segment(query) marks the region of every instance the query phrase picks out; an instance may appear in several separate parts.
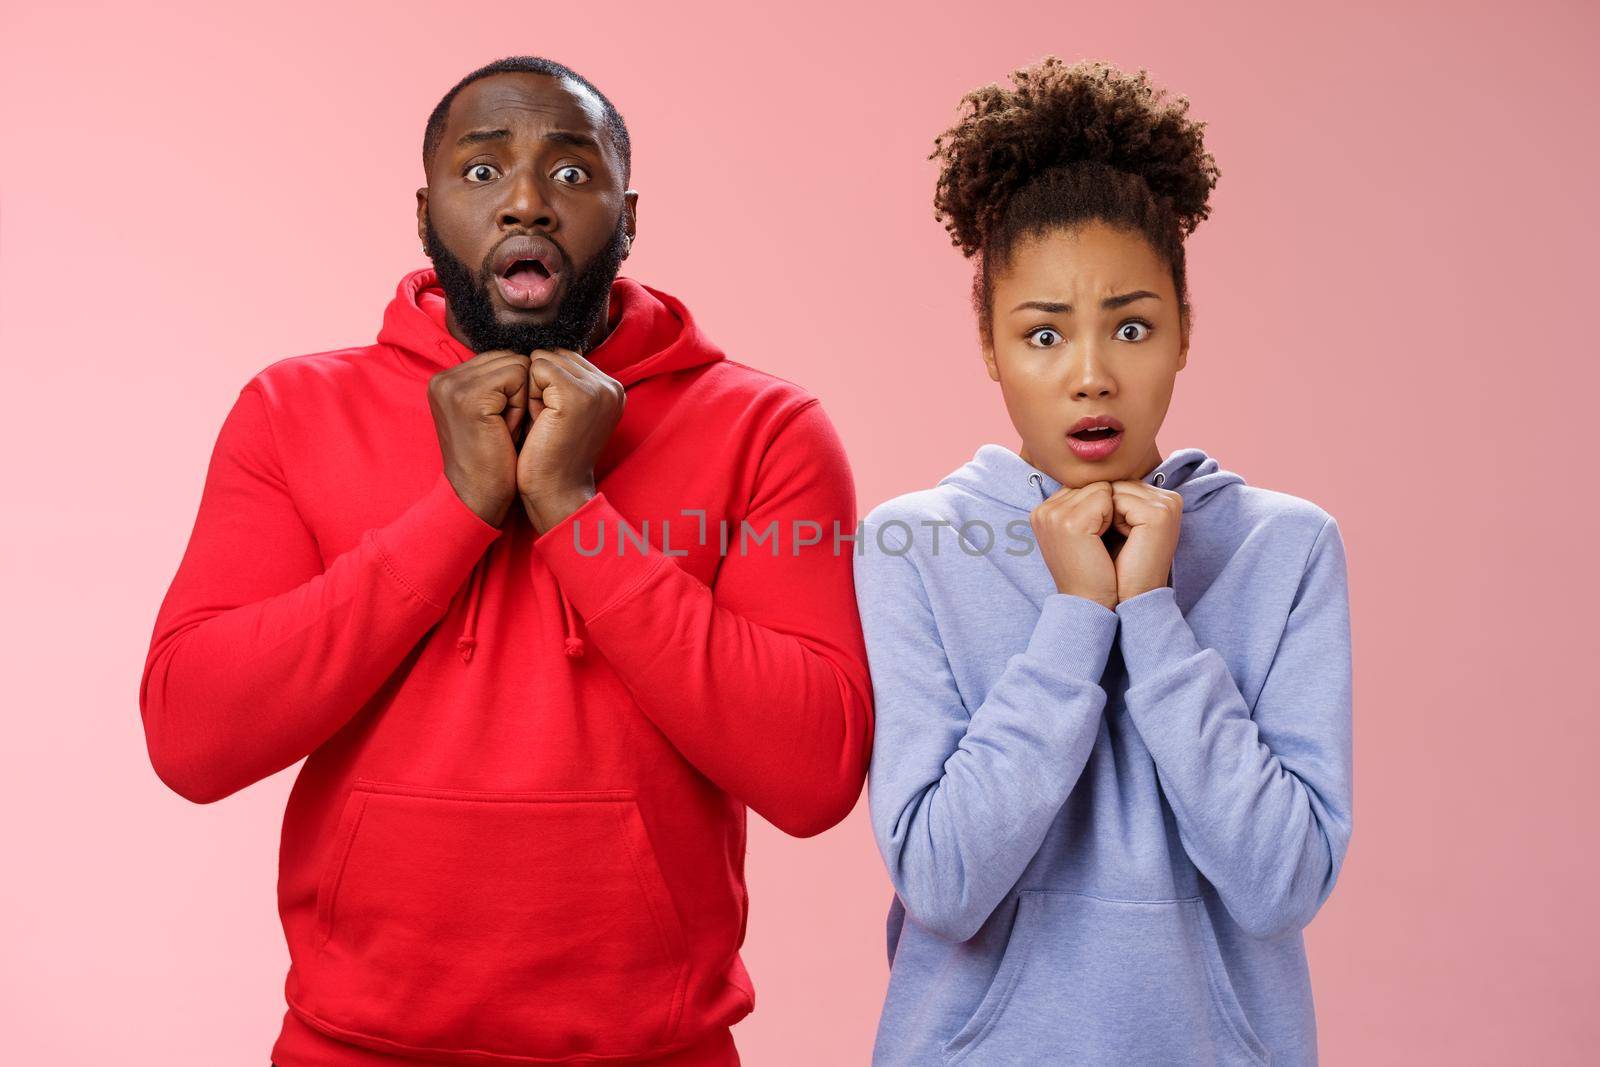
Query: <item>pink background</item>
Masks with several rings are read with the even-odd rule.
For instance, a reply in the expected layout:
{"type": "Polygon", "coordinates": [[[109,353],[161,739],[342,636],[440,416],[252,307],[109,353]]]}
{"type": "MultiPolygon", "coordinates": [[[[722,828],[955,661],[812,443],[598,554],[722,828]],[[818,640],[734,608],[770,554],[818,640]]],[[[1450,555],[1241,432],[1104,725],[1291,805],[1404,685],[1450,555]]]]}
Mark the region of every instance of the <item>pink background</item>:
{"type": "MultiPolygon", "coordinates": [[[[188,535],[214,433],[241,383],[270,360],[370,340],[399,275],[421,264],[412,223],[422,121],[457,76],[503,53],[544,53],[583,70],[613,96],[633,129],[641,230],[629,273],[681,296],[731,355],[803,383],[822,396],[853,455],[862,507],[936,480],[987,441],[1015,444],[996,390],[982,373],[966,304],[967,267],[932,218],[930,146],[963,91],[1049,52],[1140,66],[1191,99],[1223,172],[1212,214],[1190,244],[1197,334],[1160,446],[1201,445],[1251,482],[1311,498],[1339,517],[1349,550],[1356,650],[1356,832],[1340,886],[1308,932],[1325,1063],[1578,1064],[1600,1041],[1593,771],[1600,721],[1595,678],[1595,396],[1596,9],[1576,2],[1397,10],[1391,5],[1199,10],[1191,3],[804,4],[765,14],[758,5],[161,4],[7,4],[0,30],[4,117],[0,274],[9,520],[4,524],[6,692],[0,779],[7,873],[0,881],[5,1059],[15,1064],[263,1067],[280,1021],[286,956],[275,910],[276,836],[292,770],[208,807],[167,792],[146,762],[136,688],[154,614],[188,535]]],[[[890,893],[861,802],[842,827],[810,841],[789,840],[751,816],[749,961],[759,1004],[735,1034],[750,1065],[866,1063],[885,981],[883,920],[890,893]]]]}

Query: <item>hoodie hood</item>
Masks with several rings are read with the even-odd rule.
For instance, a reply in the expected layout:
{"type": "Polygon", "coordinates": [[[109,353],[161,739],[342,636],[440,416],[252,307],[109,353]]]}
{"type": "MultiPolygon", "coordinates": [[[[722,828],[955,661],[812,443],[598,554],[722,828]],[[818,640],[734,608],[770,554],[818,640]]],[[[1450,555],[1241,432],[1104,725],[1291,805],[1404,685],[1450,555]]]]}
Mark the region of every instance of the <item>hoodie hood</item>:
{"type": "MultiPolygon", "coordinates": [[[[952,485],[1028,512],[1061,488],[1062,484],[1047,473],[1031,465],[1012,450],[998,444],[988,443],[981,446],[970,461],[940,480],[940,485],[952,485]]],[[[1242,475],[1221,468],[1217,460],[1195,446],[1175,450],[1140,480],[1147,484],[1178,492],[1183,500],[1183,512],[1187,513],[1203,506],[1214,493],[1228,485],[1243,483],[1242,475]]]]}
{"type": "MultiPolygon", "coordinates": [[[[699,330],[686,307],[675,297],[620,275],[612,284],[608,319],[609,331],[602,342],[584,356],[627,389],[654,377],[719,361],[726,357],[699,330]]],[[[429,375],[472,359],[476,354],[448,332],[446,299],[432,267],[406,274],[386,310],[377,340],[429,375]]],[[[596,484],[651,431],[656,416],[631,403],[595,465],[596,484]]],[[[470,662],[476,646],[476,629],[482,591],[489,572],[507,552],[495,552],[503,537],[492,542],[474,567],[467,585],[464,624],[456,646],[463,662],[470,662]]],[[[580,620],[567,597],[558,587],[563,616],[563,651],[571,658],[585,655],[585,642],[579,634],[580,620]]]]}

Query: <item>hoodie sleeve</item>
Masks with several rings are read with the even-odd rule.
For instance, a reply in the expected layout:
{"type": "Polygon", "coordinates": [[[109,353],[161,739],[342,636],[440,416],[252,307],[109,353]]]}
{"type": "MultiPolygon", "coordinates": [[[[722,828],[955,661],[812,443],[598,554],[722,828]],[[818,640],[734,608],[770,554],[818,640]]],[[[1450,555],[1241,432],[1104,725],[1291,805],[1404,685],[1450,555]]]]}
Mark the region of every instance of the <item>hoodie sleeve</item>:
{"type": "Polygon", "coordinates": [[[1118,605],[1122,629],[1121,646],[1130,679],[1126,699],[1130,713],[1157,766],[1162,789],[1173,810],[1184,847],[1240,926],[1256,936],[1269,937],[1306,927],[1332,890],[1351,834],[1351,651],[1344,547],[1337,523],[1329,516],[1316,535],[1272,663],[1253,708],[1246,703],[1220,653],[1199,645],[1169,586],[1147,591],[1118,605]]]}
{"type": "Polygon", "coordinates": [[[177,793],[199,804],[218,800],[305,757],[356,714],[445,610],[448,601],[484,550],[501,532],[465,506],[442,471],[426,493],[389,524],[363,533],[356,545],[324,567],[317,543],[295,508],[274,445],[264,398],[253,384],[244,386],[218,433],[188,546],[158,613],[141,681],[140,704],[149,755],[159,777],[177,793]]]}
{"type": "MultiPolygon", "coordinates": [[[[1115,613],[1093,600],[1058,592],[1047,595],[1025,648],[1012,655],[980,705],[969,711],[958,690],[919,572],[906,556],[880,552],[869,539],[869,551],[856,559],[857,586],[875,693],[876,733],[868,783],[873,829],[894,887],[909,915],[922,926],[954,942],[971,939],[1021,877],[1083,771],[1101,727],[1106,694],[1100,685],[1118,625],[1115,613]]],[[[980,613],[987,606],[975,601],[970,609],[980,613]]]]}
{"type": "Polygon", "coordinates": [[[871,691],[853,591],[850,548],[856,522],[853,479],[842,444],[817,399],[798,408],[774,436],[764,456],[747,519],[755,537],[776,521],[780,555],[765,547],[737,551],[738,526],[729,524],[730,547],[712,588],[652,546],[584,556],[575,545],[575,526],[599,524],[610,538],[630,526],[602,491],[535,540],[536,549],[582,617],[591,636],[641,708],[687,760],[719,786],[791,836],[813,836],[845,818],[860,794],[872,739],[871,691]],[[820,524],[820,542],[802,548],[794,534],[795,522],[820,524]],[[834,548],[834,523],[841,534],[840,550],[834,548]]]}

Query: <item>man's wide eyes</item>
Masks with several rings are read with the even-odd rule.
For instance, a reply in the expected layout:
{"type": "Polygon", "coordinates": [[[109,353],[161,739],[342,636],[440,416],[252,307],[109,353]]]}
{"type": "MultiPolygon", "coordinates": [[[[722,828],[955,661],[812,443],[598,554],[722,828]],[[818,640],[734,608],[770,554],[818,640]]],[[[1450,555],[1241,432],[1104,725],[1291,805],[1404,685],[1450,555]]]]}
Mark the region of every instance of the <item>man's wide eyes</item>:
{"type": "MultiPolygon", "coordinates": [[[[557,169],[553,175],[560,183],[573,185],[585,183],[591,179],[585,169],[576,165],[566,165],[557,169]]],[[[474,183],[485,183],[501,176],[499,169],[492,164],[478,163],[467,168],[465,176],[468,181],[474,183]]]]}

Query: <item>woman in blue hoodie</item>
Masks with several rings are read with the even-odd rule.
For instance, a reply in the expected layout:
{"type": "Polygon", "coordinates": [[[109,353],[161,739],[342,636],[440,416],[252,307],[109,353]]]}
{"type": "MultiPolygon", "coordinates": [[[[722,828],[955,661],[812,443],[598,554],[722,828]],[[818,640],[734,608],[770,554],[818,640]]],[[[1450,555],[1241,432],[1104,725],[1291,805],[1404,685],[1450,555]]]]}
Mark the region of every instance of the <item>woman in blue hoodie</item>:
{"type": "Polygon", "coordinates": [[[873,828],[896,892],[887,922],[891,976],[874,1052],[874,1064],[1312,1065],[1318,1056],[1312,994],[1302,932],[1333,889],[1351,833],[1351,661],[1344,547],[1336,520],[1311,501],[1248,484],[1196,446],[1161,454],[1155,441],[1187,355],[1190,327],[1183,240],[1205,216],[1218,172],[1184,100],[1108,65],[1047,60],[966,95],[960,121],[937,140],[937,208],[958,247],[977,261],[973,294],[985,360],[1021,440],[1017,451],[989,442],[934,487],[886,501],[867,516],[855,572],[877,706],[869,783],[873,828]]]}

